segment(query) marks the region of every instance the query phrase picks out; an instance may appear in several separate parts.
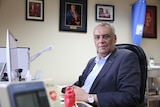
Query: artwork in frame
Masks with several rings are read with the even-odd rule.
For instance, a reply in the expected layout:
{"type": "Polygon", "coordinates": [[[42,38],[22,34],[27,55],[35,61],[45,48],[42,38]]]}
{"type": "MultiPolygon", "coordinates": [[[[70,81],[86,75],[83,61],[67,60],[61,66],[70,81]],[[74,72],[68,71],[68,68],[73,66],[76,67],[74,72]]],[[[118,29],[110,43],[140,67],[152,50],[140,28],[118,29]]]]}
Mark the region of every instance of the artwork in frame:
{"type": "Polygon", "coordinates": [[[31,20],[40,21],[44,21],[44,0],[26,0],[26,20],[31,20]]]}
{"type": "Polygon", "coordinates": [[[87,31],[87,0],[60,0],[60,17],[59,22],[60,20],[59,29],[61,31],[77,32],[79,32],[86,33],[87,31]]]}
{"type": "Polygon", "coordinates": [[[114,21],[114,5],[108,5],[100,4],[96,4],[96,14],[95,12],[96,16],[96,20],[107,21],[114,21]]]}
{"type": "Polygon", "coordinates": [[[147,6],[146,8],[146,12],[144,25],[143,36],[145,38],[157,38],[157,7],[155,6],[147,6]]]}

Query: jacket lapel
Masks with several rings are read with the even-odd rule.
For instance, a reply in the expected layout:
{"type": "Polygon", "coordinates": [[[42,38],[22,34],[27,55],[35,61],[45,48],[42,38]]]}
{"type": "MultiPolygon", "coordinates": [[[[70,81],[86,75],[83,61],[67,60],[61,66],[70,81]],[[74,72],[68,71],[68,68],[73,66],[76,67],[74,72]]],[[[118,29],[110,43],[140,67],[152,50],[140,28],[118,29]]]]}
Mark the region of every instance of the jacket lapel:
{"type": "Polygon", "coordinates": [[[104,76],[106,75],[109,69],[113,63],[114,60],[116,56],[116,51],[117,49],[114,50],[114,51],[107,60],[101,70],[96,78],[93,83],[91,87],[90,92],[91,94],[93,92],[97,85],[103,77],[104,76]]]}

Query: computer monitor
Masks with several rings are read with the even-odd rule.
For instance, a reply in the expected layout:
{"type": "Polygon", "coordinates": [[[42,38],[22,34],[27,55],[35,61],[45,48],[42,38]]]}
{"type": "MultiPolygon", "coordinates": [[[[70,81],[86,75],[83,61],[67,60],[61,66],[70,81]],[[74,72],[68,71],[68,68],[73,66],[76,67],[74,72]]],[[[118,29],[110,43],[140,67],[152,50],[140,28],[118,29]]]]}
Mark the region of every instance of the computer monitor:
{"type": "Polygon", "coordinates": [[[17,78],[17,74],[16,70],[18,70],[18,60],[17,45],[17,40],[14,36],[9,29],[7,29],[6,38],[6,57],[7,67],[8,81],[10,82],[16,79],[17,78]]]}
{"type": "MultiPolygon", "coordinates": [[[[45,85],[43,81],[35,81],[29,82],[23,81],[21,82],[9,82],[1,83],[0,86],[0,91],[1,95],[0,97],[1,107],[51,107],[49,102],[48,99],[47,93],[45,87],[45,85]]],[[[55,107],[61,107],[59,106],[52,106],[55,107]]]]}

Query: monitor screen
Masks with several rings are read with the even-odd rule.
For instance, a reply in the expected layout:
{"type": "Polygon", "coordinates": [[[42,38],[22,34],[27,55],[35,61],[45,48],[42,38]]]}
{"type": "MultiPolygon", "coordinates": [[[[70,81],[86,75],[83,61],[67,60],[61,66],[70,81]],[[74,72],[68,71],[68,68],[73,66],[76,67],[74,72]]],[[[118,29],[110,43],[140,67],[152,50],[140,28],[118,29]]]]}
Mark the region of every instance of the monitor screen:
{"type": "Polygon", "coordinates": [[[49,103],[47,97],[47,95],[44,89],[39,89],[41,90],[36,89],[38,90],[32,90],[27,92],[17,93],[19,92],[15,93],[14,97],[15,99],[16,107],[49,107],[49,103]]]}
{"type": "Polygon", "coordinates": [[[18,61],[17,46],[17,40],[10,31],[11,30],[7,29],[6,40],[6,55],[7,67],[8,81],[10,82],[14,80],[16,77],[17,79],[17,74],[16,70],[18,69],[18,61]]]}
{"type": "Polygon", "coordinates": [[[16,104],[16,107],[39,107],[38,99],[37,98],[36,93],[32,92],[28,93],[24,93],[18,94],[15,95],[16,104]]]}

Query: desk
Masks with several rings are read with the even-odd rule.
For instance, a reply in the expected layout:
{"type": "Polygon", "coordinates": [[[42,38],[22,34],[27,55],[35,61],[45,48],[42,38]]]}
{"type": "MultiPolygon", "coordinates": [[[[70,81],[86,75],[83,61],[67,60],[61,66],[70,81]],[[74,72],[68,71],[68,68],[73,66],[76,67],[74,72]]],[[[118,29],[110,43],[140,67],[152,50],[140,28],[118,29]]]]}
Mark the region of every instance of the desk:
{"type": "MultiPolygon", "coordinates": [[[[75,106],[72,107],[94,107],[84,102],[76,101],[76,102],[75,106]]],[[[65,107],[63,103],[62,106],[63,107],[65,107]]]]}

